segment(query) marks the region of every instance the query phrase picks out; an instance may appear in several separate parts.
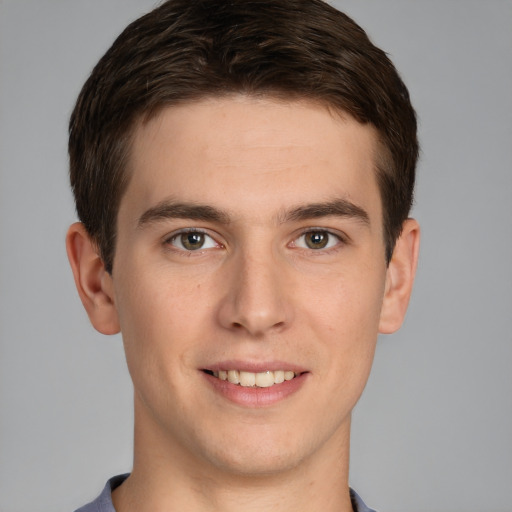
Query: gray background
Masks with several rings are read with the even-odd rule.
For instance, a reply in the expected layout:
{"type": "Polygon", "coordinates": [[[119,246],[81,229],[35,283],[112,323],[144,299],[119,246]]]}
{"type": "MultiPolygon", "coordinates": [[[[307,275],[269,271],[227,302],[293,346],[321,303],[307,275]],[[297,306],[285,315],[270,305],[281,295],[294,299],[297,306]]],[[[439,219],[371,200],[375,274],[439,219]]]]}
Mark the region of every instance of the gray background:
{"type": "MultiPolygon", "coordinates": [[[[512,511],[512,199],[512,0],[352,0],[332,2],[362,23],[377,44],[390,53],[410,89],[419,117],[423,153],[420,166],[415,215],[423,226],[422,253],[416,287],[406,324],[398,334],[380,338],[373,374],[354,416],[351,482],[369,504],[382,511],[489,512],[512,511]]],[[[102,337],[90,327],[75,291],[64,250],[65,228],[76,218],[67,184],[66,125],[75,97],[91,68],[126,23],[149,9],[154,0],[0,0],[0,508],[1,512],[70,511],[97,495],[108,477],[130,469],[132,433],[131,388],[119,337],[102,337]]]]}

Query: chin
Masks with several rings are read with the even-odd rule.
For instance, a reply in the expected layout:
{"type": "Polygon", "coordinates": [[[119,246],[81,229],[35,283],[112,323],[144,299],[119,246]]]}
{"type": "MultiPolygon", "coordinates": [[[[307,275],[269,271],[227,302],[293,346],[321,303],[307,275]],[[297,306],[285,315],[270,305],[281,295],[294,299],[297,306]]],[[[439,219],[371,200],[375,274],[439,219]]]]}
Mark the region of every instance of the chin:
{"type": "Polygon", "coordinates": [[[216,465],[218,469],[226,473],[241,477],[263,477],[274,476],[288,472],[297,467],[300,463],[301,458],[297,454],[275,453],[277,452],[260,454],[234,453],[229,454],[229,457],[224,456],[222,459],[216,458],[216,465]]]}
{"type": "Polygon", "coordinates": [[[292,439],[289,435],[276,438],[261,433],[250,440],[250,436],[238,437],[229,441],[216,445],[215,449],[205,450],[210,463],[219,470],[229,474],[245,477],[262,477],[285,473],[299,466],[302,461],[308,457],[310,451],[299,439],[292,439]]]}

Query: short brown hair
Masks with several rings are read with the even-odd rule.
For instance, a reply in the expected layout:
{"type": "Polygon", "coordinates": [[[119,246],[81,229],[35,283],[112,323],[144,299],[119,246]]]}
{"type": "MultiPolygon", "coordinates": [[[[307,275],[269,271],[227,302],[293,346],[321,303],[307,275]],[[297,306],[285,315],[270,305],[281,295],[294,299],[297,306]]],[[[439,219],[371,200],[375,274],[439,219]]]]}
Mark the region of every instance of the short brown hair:
{"type": "Polygon", "coordinates": [[[130,178],[126,170],[132,132],[138,121],[147,119],[165,107],[210,96],[219,96],[236,93],[274,96],[293,99],[311,99],[352,116],[361,123],[371,123],[377,130],[382,148],[376,171],[382,201],[386,255],[388,262],[412,203],[418,147],[416,120],[407,89],[386,54],[371,43],[365,32],[350,18],[321,0],[169,0],[128,26],[97,64],[82,89],[71,117],[69,131],[70,178],[79,218],[98,247],[107,270],[111,272],[115,253],[116,223],[119,204],[130,178]]]}

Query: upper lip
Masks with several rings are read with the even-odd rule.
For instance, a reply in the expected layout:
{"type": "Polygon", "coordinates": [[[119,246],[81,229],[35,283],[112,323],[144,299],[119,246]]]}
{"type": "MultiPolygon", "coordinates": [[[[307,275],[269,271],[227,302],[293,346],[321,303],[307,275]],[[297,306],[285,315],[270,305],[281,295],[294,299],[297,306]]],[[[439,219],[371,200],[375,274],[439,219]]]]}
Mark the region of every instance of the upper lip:
{"type": "Polygon", "coordinates": [[[209,370],[215,372],[222,371],[236,370],[254,373],[260,373],[268,371],[277,371],[281,370],[288,371],[292,371],[296,373],[303,373],[307,371],[305,368],[294,363],[283,361],[268,361],[262,362],[235,360],[228,360],[210,364],[202,368],[204,370],[209,370]]]}

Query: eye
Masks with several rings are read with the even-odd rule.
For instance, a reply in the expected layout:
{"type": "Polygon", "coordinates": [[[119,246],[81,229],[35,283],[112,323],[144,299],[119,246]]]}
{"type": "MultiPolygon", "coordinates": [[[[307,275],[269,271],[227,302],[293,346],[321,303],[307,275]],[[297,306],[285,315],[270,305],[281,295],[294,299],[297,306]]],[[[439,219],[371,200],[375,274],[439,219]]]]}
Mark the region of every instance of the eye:
{"type": "Polygon", "coordinates": [[[219,247],[219,244],[210,236],[202,231],[194,230],[187,231],[184,231],[174,235],[169,239],[167,243],[183,251],[195,251],[219,247]]]}
{"type": "Polygon", "coordinates": [[[300,248],[317,250],[328,249],[336,246],[341,242],[341,238],[334,234],[324,230],[313,230],[303,233],[294,243],[295,246],[300,248]]]}

